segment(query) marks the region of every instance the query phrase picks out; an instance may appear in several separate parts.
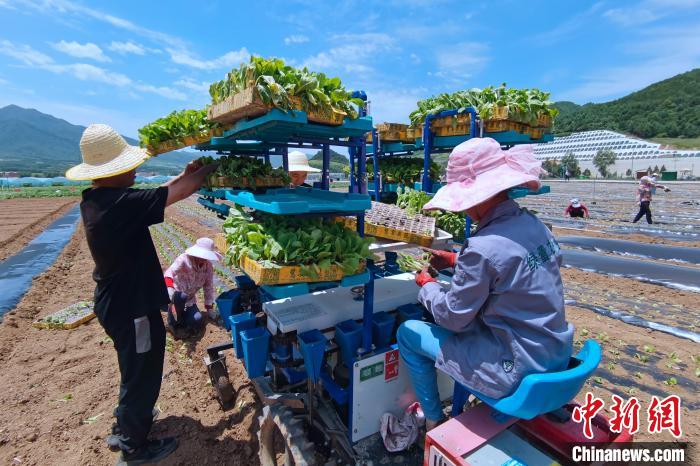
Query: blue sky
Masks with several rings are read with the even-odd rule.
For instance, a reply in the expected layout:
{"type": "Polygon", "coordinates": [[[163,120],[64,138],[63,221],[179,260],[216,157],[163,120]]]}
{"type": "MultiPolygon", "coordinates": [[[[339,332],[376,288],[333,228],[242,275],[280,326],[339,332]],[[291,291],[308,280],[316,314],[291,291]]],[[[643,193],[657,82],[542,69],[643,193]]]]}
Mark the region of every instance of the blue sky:
{"type": "Polygon", "coordinates": [[[578,103],[607,101],[627,94],[649,84],[700,66],[700,0],[645,0],[638,2],[533,1],[365,0],[312,1],[298,0],[243,2],[174,2],[54,0],[0,0],[0,107],[11,103],[34,108],[78,124],[107,122],[128,136],[136,136],[138,127],[175,109],[203,107],[209,100],[207,86],[251,54],[282,57],[293,64],[339,76],[349,89],[366,89],[371,101],[371,112],[376,121],[406,121],[417,100],[436,93],[506,82],[513,87],[537,87],[551,92],[554,100],[571,100],[578,103]]]}

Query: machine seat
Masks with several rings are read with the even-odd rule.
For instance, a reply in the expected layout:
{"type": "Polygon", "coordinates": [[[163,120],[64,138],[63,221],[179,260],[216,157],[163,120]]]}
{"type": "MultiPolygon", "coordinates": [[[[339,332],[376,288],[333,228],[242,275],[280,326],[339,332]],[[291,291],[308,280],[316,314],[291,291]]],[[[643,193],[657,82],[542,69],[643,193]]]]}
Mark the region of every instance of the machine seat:
{"type": "MultiPolygon", "coordinates": [[[[509,416],[529,420],[541,414],[556,410],[571,401],[579,392],[587,379],[596,369],[601,359],[601,346],[594,340],[587,340],[579,352],[570,359],[569,367],[565,370],[560,372],[532,374],[525,377],[514,393],[509,396],[499,399],[490,398],[472,392],[476,397],[497,411],[509,416]]],[[[460,383],[455,383],[453,398],[452,417],[461,413],[470,391],[460,383]]]]}

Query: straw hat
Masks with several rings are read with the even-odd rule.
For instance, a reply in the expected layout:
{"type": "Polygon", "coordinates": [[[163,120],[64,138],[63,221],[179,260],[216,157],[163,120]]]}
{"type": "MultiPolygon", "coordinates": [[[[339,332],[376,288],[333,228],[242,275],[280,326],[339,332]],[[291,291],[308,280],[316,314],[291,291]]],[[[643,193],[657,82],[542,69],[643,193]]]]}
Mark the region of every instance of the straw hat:
{"type": "Polygon", "coordinates": [[[149,157],[145,149],[128,145],[122,136],[109,126],[102,124],[93,124],[85,129],[81,138],[80,146],[83,163],[69,169],[64,176],[71,180],[91,180],[119,175],[128,172],[144,163],[149,157]]]}
{"type": "Polygon", "coordinates": [[[195,244],[186,250],[185,253],[190,256],[196,257],[207,260],[214,261],[219,261],[222,256],[215,249],[214,242],[212,239],[205,237],[196,240],[195,244]]]}
{"type": "Polygon", "coordinates": [[[524,186],[535,192],[541,187],[539,176],[542,171],[540,162],[534,158],[532,145],[515,146],[509,150],[502,150],[499,143],[491,138],[473,138],[456,146],[449,156],[447,170],[447,184],[438,190],[433,199],[424,206],[425,210],[440,209],[455,212],[461,212],[482,203],[503,191],[516,186],[524,186]]]}
{"type": "Polygon", "coordinates": [[[320,172],[321,170],[310,166],[308,160],[307,156],[303,152],[297,151],[293,151],[288,154],[288,171],[291,172],[297,171],[302,172],[320,172]]]}

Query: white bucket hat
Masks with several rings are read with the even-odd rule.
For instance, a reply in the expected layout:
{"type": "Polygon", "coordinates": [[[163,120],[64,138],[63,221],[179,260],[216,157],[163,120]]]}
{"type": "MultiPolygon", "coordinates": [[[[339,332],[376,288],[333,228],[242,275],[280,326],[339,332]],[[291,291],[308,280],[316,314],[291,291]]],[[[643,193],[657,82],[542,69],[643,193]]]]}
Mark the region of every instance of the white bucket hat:
{"type": "Polygon", "coordinates": [[[288,171],[291,172],[297,171],[302,172],[320,172],[321,170],[310,166],[308,160],[307,156],[303,152],[297,151],[293,151],[288,154],[288,171]]]}
{"type": "Polygon", "coordinates": [[[128,172],[144,163],[149,157],[145,149],[128,145],[122,136],[109,126],[102,124],[93,124],[85,129],[81,138],[80,147],[83,163],[69,169],[64,176],[71,180],[91,180],[119,175],[128,172]]]}
{"type": "Polygon", "coordinates": [[[214,261],[219,261],[222,256],[215,249],[214,242],[212,239],[205,237],[196,240],[195,244],[186,250],[185,253],[190,256],[196,257],[207,260],[214,261]]]}
{"type": "Polygon", "coordinates": [[[580,202],[578,198],[573,198],[570,200],[572,207],[577,208],[581,206],[580,202]]]}

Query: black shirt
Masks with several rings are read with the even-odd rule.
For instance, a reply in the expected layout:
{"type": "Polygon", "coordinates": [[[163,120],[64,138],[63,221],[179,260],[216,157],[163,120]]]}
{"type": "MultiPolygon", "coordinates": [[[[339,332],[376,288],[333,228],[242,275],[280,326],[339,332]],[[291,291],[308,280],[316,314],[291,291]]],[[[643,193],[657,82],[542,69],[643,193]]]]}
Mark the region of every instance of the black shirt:
{"type": "Polygon", "coordinates": [[[83,199],[80,206],[88,245],[95,263],[93,278],[97,284],[95,292],[95,311],[103,325],[108,324],[130,323],[132,319],[149,314],[158,313],[161,307],[169,302],[161,266],[147,226],[163,222],[168,192],[168,187],[142,190],[127,188],[100,188],[87,188],[82,194],[83,199]]]}

